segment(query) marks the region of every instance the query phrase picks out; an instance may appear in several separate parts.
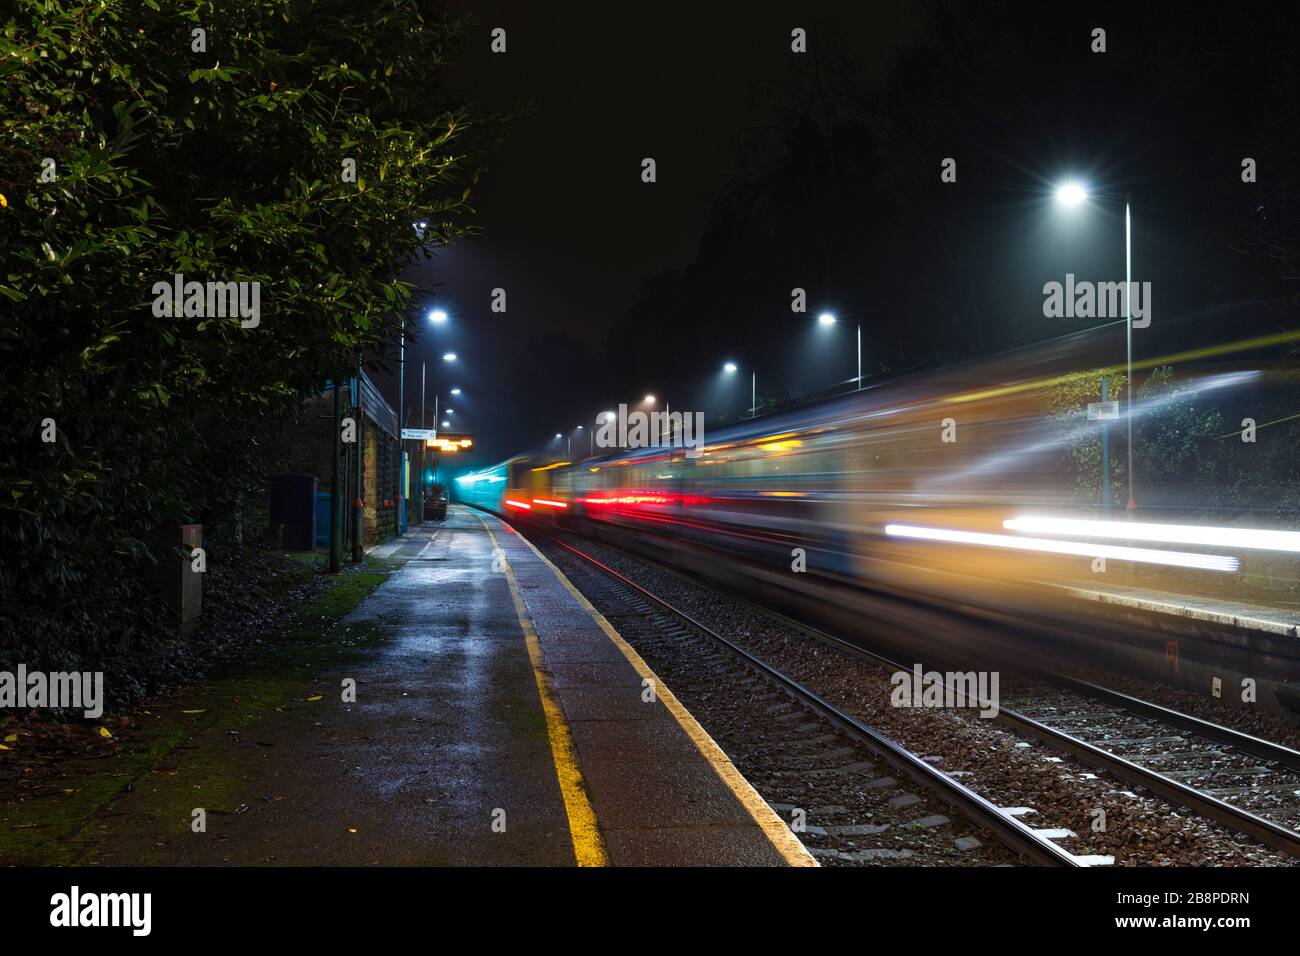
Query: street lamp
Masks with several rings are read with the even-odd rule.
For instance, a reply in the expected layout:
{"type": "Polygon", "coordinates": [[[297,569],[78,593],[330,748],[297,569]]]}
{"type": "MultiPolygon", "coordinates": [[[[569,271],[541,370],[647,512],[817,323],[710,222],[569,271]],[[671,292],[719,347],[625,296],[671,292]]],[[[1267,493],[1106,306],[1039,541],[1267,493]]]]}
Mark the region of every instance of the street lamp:
{"type": "MultiPolygon", "coordinates": [[[[405,452],[405,445],[400,437],[401,429],[405,424],[405,334],[406,316],[403,314],[401,323],[399,366],[399,401],[398,406],[399,458],[404,460],[405,452]]],[[[427,314],[427,318],[430,323],[436,325],[444,324],[449,317],[443,309],[432,309],[427,314]]],[[[424,400],[424,365],[422,361],[422,372],[421,425],[423,428],[424,400]]],[[[427,226],[427,221],[419,221],[414,224],[421,237],[427,226]]],[[[399,476],[399,498],[401,498],[402,484],[399,476]]],[[[423,486],[423,468],[421,474],[421,486],[423,486]]],[[[454,353],[448,353],[452,360],[454,360],[454,353]]],[[[421,510],[423,503],[423,494],[421,494],[421,510]]],[[[399,526],[398,534],[402,533],[399,526]]]]}
{"type": "MultiPolygon", "coordinates": [[[[862,387],[861,336],[861,326],[859,322],[856,329],[857,359],[857,372],[856,383],[859,391],[862,387]]],[[[837,324],[838,320],[834,313],[828,311],[821,313],[818,317],[818,323],[823,327],[828,327],[837,324]]]]}
{"type": "MultiPolygon", "coordinates": [[[[751,370],[751,418],[756,417],[756,371],[751,370]]],[[[734,373],[738,371],[738,367],[735,362],[729,361],[724,364],[724,372],[728,374],[734,373]]]]}
{"type": "Polygon", "coordinates": [[[652,394],[646,394],[643,400],[644,404],[655,404],[656,400],[655,396],[652,394]]]}
{"type": "Polygon", "coordinates": [[[1086,200],[1088,195],[1084,187],[1075,182],[1069,182],[1060,186],[1055,193],[1058,201],[1067,206],[1079,205],[1086,200]]]}
{"type": "Polygon", "coordinates": [[[461,389],[458,387],[454,387],[450,390],[450,394],[454,396],[459,396],[461,393],[461,389]]]}
{"type": "Polygon", "coordinates": [[[457,357],[456,353],[452,352],[448,352],[443,355],[443,360],[450,363],[457,361],[457,357]]]}
{"type": "MultiPolygon", "coordinates": [[[[1128,441],[1128,496],[1127,511],[1135,511],[1133,455],[1133,425],[1132,402],[1135,389],[1132,371],[1132,331],[1131,228],[1131,216],[1129,195],[1123,196],[1125,219],[1125,266],[1126,280],[1124,290],[1126,321],[1126,345],[1127,361],[1126,412],[1128,441]]],[[[1066,182],[1056,190],[1056,200],[1066,206],[1072,207],[1082,204],[1089,196],[1087,190],[1078,182],[1066,182]]],[[[1102,480],[1107,482],[1110,476],[1104,475],[1102,480]]],[[[1110,196],[1103,198],[1119,198],[1110,196]]]]}

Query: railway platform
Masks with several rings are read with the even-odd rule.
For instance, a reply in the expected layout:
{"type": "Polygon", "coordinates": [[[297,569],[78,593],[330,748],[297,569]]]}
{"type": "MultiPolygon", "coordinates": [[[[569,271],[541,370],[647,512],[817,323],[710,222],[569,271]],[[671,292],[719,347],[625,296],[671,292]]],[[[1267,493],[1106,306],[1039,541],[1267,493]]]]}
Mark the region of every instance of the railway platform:
{"type": "Polygon", "coordinates": [[[61,762],[44,783],[0,804],[0,862],[40,861],[93,866],[756,866],[817,865],[801,842],[621,636],[526,539],[495,517],[453,505],[445,521],[420,527],[371,551],[364,562],[343,572],[324,596],[352,608],[317,624],[305,616],[244,662],[127,717],[105,718],[114,749],[61,762]]]}
{"type": "Polygon", "coordinates": [[[1256,605],[1224,594],[1188,594],[1118,583],[1073,581],[1052,584],[1079,616],[1090,616],[1121,628],[1122,639],[1097,643],[1091,652],[1099,664],[1158,680],[1201,694],[1248,702],[1295,720],[1300,716],[1300,688],[1295,682],[1300,669],[1300,616],[1293,607],[1256,605]]]}
{"type": "Polygon", "coordinates": [[[358,620],[381,619],[398,630],[393,654],[419,654],[425,662],[411,684],[391,686],[389,707],[409,710],[411,697],[432,705],[437,742],[430,783],[437,784],[439,815],[410,837],[430,862],[474,864],[683,865],[814,865],[811,857],[778,816],[736,771],[724,754],[613,628],[531,544],[498,518],[454,505],[444,524],[418,529],[374,553],[405,563],[356,613],[358,620]]]}

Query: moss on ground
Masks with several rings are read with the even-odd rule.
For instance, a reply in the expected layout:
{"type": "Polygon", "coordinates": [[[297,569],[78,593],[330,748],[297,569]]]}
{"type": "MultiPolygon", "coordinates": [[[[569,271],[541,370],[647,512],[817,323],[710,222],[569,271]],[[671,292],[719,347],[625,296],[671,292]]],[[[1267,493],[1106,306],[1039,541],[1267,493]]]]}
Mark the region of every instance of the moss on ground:
{"type": "MultiPolygon", "coordinates": [[[[238,767],[231,762],[230,748],[216,745],[233,732],[248,730],[286,706],[293,706],[319,693],[321,674],[358,651],[382,642],[385,630],[378,624],[339,625],[340,620],[384,582],[401,563],[367,558],[361,567],[342,571],[291,623],[269,636],[261,647],[204,682],[185,689],[160,704],[134,710],[131,730],[120,731],[126,746],[110,757],[88,757],[69,759],[50,775],[55,778],[26,798],[0,800],[0,865],[69,865],[82,860],[100,822],[113,812],[113,803],[130,790],[152,785],[154,778],[180,775],[202,781],[200,797],[192,788],[174,787],[152,812],[175,822],[179,834],[188,828],[192,808],[197,805],[218,812],[235,812],[237,808],[225,806],[238,790],[238,767]],[[219,724],[226,734],[204,734],[203,743],[191,745],[197,736],[219,724]]],[[[21,748],[0,754],[0,759],[22,763],[21,748]]],[[[115,722],[105,717],[101,724],[111,728],[115,722]]]]}

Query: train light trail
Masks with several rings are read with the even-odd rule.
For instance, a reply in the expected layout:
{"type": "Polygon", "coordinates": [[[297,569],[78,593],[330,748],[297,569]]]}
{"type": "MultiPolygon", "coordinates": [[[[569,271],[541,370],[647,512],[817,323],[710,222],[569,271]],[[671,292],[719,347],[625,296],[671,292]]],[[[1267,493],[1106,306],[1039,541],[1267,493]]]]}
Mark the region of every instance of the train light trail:
{"type": "Polygon", "coordinates": [[[1239,568],[1237,558],[1219,556],[1047,539],[1023,538],[1014,536],[897,524],[890,524],[885,527],[886,535],[916,539],[1087,557],[1098,557],[1152,564],[1225,572],[1236,572],[1239,568]]]}
{"type": "Polygon", "coordinates": [[[546,499],[539,499],[533,498],[533,504],[541,505],[554,508],[563,509],[567,509],[568,505],[564,502],[546,499]]]}
{"type": "Polygon", "coordinates": [[[1040,516],[1022,516],[1002,522],[1005,529],[1037,534],[1048,534],[1194,545],[1219,548],[1236,548],[1257,550],[1300,551],[1300,532],[1256,529],[1059,518],[1040,516]]]}
{"type": "Polygon", "coordinates": [[[507,498],[504,502],[506,506],[524,510],[531,510],[532,508],[531,504],[507,498]]]}
{"type": "Polygon", "coordinates": [[[622,495],[614,497],[589,497],[582,499],[585,503],[597,505],[612,504],[662,504],[671,503],[671,499],[665,496],[657,495],[622,495]]]}

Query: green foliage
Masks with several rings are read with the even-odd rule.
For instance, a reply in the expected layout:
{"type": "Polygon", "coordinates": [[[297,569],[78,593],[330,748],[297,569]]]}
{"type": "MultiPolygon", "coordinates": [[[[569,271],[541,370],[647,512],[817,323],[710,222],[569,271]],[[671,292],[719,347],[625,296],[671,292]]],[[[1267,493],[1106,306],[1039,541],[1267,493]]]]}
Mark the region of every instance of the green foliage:
{"type": "Polygon", "coordinates": [[[193,521],[222,526],[260,487],[280,420],[302,396],[355,365],[356,356],[390,338],[413,293],[401,270],[425,252],[411,224],[428,221],[425,243],[444,244],[466,234],[470,187],[501,118],[480,116],[445,92],[442,78],[464,24],[434,3],[405,0],[187,0],[180,2],[16,0],[0,8],[0,194],[0,391],[8,424],[0,440],[0,586],[11,618],[22,606],[87,604],[103,582],[147,556],[143,538],[156,525],[193,521]],[[152,286],[178,272],[188,280],[261,282],[261,326],[241,329],[239,318],[155,317],[152,286]],[[42,443],[41,422],[55,419],[59,441],[42,443]],[[342,182],[343,158],[356,159],[357,183],[342,182]],[[206,52],[193,52],[192,29],[206,30],[206,52]],[[57,162],[57,179],[41,181],[44,157],[57,162]]]}
{"type": "Polygon", "coordinates": [[[1222,506],[1227,474],[1224,443],[1216,438],[1227,430],[1226,422],[1214,399],[1209,400],[1185,382],[1177,381],[1173,368],[1164,366],[1153,369],[1136,394],[1147,411],[1136,428],[1138,441],[1134,448],[1140,464],[1135,467],[1145,502],[1148,497],[1178,507],[1209,508],[1222,506]]]}
{"type": "MultiPolygon", "coordinates": [[[[1104,373],[1107,378],[1107,401],[1124,401],[1125,375],[1110,370],[1102,372],[1093,370],[1063,377],[1046,394],[1046,413],[1054,423],[1061,438],[1067,473],[1073,475],[1075,501],[1081,504],[1102,504],[1102,467],[1103,463],[1102,422],[1087,421],[1087,404],[1101,402],[1101,380],[1104,373]]],[[[1123,422],[1111,421],[1110,425],[1110,488],[1112,505],[1123,506],[1127,500],[1125,476],[1126,470],[1123,422]]]]}
{"type": "MultiPolygon", "coordinates": [[[[1168,366],[1159,366],[1142,380],[1136,396],[1141,411],[1135,420],[1136,497],[1144,509],[1169,508],[1230,521],[1249,514],[1260,520],[1293,522],[1300,518],[1300,484],[1294,477],[1293,456],[1300,422],[1285,419],[1260,429],[1255,442],[1241,442],[1239,421],[1226,418],[1225,407],[1231,407],[1219,389],[1199,387],[1196,381],[1168,366]]],[[[1099,401],[1100,372],[1094,370],[1061,379],[1048,393],[1046,410],[1056,424],[1068,473],[1073,476],[1075,500],[1082,504],[1101,504],[1101,425],[1086,421],[1086,403],[1099,401]]],[[[1291,407],[1295,391],[1286,386],[1290,376],[1272,375],[1267,367],[1256,392],[1238,397],[1238,407],[1291,407]]],[[[1125,420],[1111,422],[1111,503],[1122,508],[1127,498],[1125,420]]],[[[1108,398],[1123,402],[1123,375],[1111,372],[1108,398]]]]}

